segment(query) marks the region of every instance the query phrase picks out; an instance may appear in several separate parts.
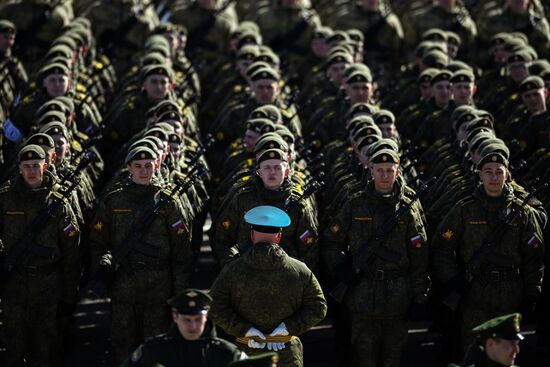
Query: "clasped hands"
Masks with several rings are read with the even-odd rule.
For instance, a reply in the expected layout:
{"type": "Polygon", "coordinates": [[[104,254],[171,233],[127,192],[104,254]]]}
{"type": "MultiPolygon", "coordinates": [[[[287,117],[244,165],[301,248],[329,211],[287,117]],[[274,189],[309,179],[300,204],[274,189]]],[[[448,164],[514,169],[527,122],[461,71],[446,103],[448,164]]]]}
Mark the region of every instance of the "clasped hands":
{"type": "MultiPolygon", "coordinates": [[[[250,338],[248,341],[248,347],[256,349],[263,349],[267,346],[268,350],[277,351],[281,350],[285,348],[285,343],[279,342],[259,342],[253,339],[254,336],[260,339],[266,340],[266,336],[262,332],[252,326],[247,332],[245,336],[250,338]]],[[[287,336],[289,335],[288,331],[284,322],[283,322],[278,326],[277,326],[269,336],[287,336]]]]}

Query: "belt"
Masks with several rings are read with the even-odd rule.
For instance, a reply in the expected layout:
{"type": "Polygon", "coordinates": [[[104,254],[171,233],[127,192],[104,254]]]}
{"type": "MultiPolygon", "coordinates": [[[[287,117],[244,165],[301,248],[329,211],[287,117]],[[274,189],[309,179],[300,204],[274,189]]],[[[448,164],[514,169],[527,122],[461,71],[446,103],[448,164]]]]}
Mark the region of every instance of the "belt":
{"type": "Polygon", "coordinates": [[[59,265],[56,263],[50,263],[52,264],[32,265],[21,265],[17,268],[21,271],[20,272],[29,276],[48,275],[54,272],[59,269],[59,265]]]}
{"type": "Polygon", "coordinates": [[[140,262],[136,262],[131,264],[132,270],[136,272],[145,271],[155,271],[169,269],[169,265],[162,263],[152,263],[140,262]]]}
{"type": "Polygon", "coordinates": [[[256,337],[248,337],[244,336],[246,337],[238,337],[237,336],[236,341],[242,344],[248,344],[248,341],[252,339],[260,343],[272,342],[273,343],[286,343],[297,338],[296,336],[268,336],[264,339],[254,336],[256,337]]]}
{"type": "Polygon", "coordinates": [[[383,269],[367,269],[364,274],[367,279],[378,281],[385,281],[394,280],[403,277],[407,275],[407,271],[402,269],[389,269],[391,270],[383,269]]]}
{"type": "Polygon", "coordinates": [[[502,269],[500,270],[488,270],[481,273],[483,280],[487,282],[498,282],[518,279],[520,274],[518,269],[502,269]]]}

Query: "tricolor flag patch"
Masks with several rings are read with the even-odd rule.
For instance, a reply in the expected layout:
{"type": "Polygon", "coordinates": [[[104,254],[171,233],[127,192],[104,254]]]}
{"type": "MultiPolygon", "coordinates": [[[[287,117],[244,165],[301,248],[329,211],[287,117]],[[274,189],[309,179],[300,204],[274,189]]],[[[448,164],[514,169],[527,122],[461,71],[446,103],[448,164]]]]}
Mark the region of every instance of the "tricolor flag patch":
{"type": "Polygon", "coordinates": [[[307,230],[301,234],[300,237],[299,236],[301,242],[308,243],[308,244],[312,241],[307,241],[312,238],[313,238],[313,234],[311,231],[307,230]]]}
{"type": "Polygon", "coordinates": [[[532,236],[528,241],[528,246],[534,249],[538,248],[539,247],[541,242],[534,236],[532,236]]]}
{"type": "Polygon", "coordinates": [[[63,231],[66,236],[71,237],[75,236],[77,232],[75,226],[71,223],[64,228],[63,227],[63,231]]]}
{"type": "Polygon", "coordinates": [[[171,225],[173,231],[177,233],[175,234],[180,234],[184,232],[186,230],[186,226],[184,221],[180,219],[181,220],[179,220],[171,225]]]}
{"type": "Polygon", "coordinates": [[[423,238],[419,235],[416,236],[411,238],[410,241],[412,246],[416,248],[420,248],[421,247],[423,242],[423,238]]]}

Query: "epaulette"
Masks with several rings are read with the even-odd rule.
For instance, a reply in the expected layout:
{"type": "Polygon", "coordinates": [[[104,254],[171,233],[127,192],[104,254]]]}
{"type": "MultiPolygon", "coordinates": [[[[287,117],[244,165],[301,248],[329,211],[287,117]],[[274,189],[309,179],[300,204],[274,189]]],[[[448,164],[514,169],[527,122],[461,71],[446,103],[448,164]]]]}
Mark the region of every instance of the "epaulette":
{"type": "Polygon", "coordinates": [[[232,344],[222,339],[215,337],[210,340],[210,344],[221,349],[228,351],[232,351],[236,350],[236,347],[232,344]]]}
{"type": "Polygon", "coordinates": [[[238,84],[233,87],[233,91],[234,93],[238,93],[242,92],[243,88],[242,85],[238,84]]]}
{"type": "Polygon", "coordinates": [[[311,71],[312,73],[316,73],[320,71],[322,69],[318,68],[320,67],[316,65],[312,67],[311,71]]]}
{"type": "MultiPolygon", "coordinates": [[[[85,86],[79,83],[77,83],[75,87],[75,90],[82,93],[85,93],[87,89],[86,88],[85,86]]],[[[85,97],[85,94],[84,95],[85,97]]]]}
{"type": "Polygon", "coordinates": [[[13,188],[12,182],[10,181],[5,182],[1,187],[0,185],[0,194],[8,192],[13,188]]]}
{"type": "Polygon", "coordinates": [[[135,65],[137,66],[133,66],[130,70],[131,75],[132,74],[136,74],[139,70],[139,66],[135,65]]]}
{"type": "Polygon", "coordinates": [[[515,93],[511,95],[510,98],[513,102],[514,101],[518,99],[519,98],[519,94],[517,93],[515,93]]]}
{"type": "Polygon", "coordinates": [[[94,61],[93,64],[94,68],[98,70],[100,70],[104,68],[104,64],[98,61],[94,61]]]}
{"type": "Polygon", "coordinates": [[[232,63],[228,63],[230,62],[223,64],[221,68],[221,70],[228,70],[232,67],[232,63]]]}

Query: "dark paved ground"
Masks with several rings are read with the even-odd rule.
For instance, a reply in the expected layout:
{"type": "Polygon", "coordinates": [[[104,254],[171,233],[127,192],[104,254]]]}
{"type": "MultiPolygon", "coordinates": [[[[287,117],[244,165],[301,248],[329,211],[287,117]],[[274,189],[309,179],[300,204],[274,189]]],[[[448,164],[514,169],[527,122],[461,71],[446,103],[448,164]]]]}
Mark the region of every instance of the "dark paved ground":
{"type": "MultiPolygon", "coordinates": [[[[67,353],[67,365],[71,367],[113,366],[108,340],[109,308],[108,300],[100,300],[84,299],[78,306],[75,313],[75,321],[71,329],[67,353]]],[[[335,351],[334,330],[329,320],[322,323],[301,337],[304,344],[305,362],[306,367],[325,367],[338,365],[335,351]]],[[[428,332],[428,323],[415,323],[410,325],[409,336],[409,342],[403,358],[402,366],[410,367],[417,366],[433,367],[444,365],[438,359],[438,353],[434,342],[437,338],[437,334],[428,332]]],[[[521,352],[517,361],[518,365],[523,367],[550,366],[550,351],[536,348],[536,336],[528,324],[526,331],[526,340],[521,343],[521,352]]],[[[215,273],[214,261],[210,254],[208,246],[203,246],[193,286],[200,288],[208,288],[214,279],[215,273]]]]}

